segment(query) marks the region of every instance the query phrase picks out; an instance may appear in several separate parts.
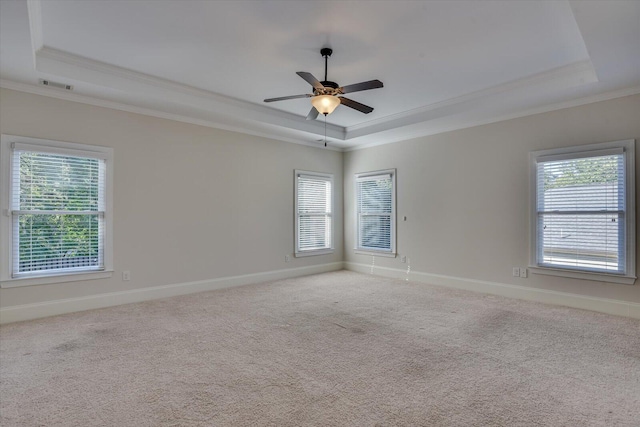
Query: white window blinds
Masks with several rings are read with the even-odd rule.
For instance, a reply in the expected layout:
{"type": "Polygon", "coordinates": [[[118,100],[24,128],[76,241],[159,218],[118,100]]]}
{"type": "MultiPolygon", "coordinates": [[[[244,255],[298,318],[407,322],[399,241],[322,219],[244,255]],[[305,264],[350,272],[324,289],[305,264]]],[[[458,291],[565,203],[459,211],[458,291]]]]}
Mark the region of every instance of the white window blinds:
{"type": "Polygon", "coordinates": [[[307,172],[296,171],[296,255],[313,254],[314,251],[326,251],[332,249],[332,193],[333,179],[332,175],[307,172]]]}
{"type": "Polygon", "coordinates": [[[371,251],[387,252],[391,253],[395,251],[394,233],[395,229],[395,190],[393,173],[384,173],[375,175],[356,175],[357,233],[357,249],[371,251]]]}
{"type": "Polygon", "coordinates": [[[620,274],[626,273],[626,244],[625,161],[624,150],[615,149],[542,157],[537,160],[536,181],[537,241],[537,264],[541,266],[620,274]]]}
{"type": "Polygon", "coordinates": [[[16,277],[57,273],[100,270],[104,269],[105,171],[105,160],[79,151],[43,147],[39,149],[29,144],[17,144],[13,145],[11,176],[11,208],[13,233],[12,256],[12,276],[16,277]]]}

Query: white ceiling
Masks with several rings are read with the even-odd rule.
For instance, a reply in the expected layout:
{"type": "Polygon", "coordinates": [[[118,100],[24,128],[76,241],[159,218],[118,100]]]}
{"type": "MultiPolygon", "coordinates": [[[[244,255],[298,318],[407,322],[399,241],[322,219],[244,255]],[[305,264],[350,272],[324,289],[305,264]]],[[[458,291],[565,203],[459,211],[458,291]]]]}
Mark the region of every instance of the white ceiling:
{"type": "Polygon", "coordinates": [[[335,51],[329,62],[329,79],[345,85],[373,79],[384,81],[384,88],[347,95],[376,109],[368,116],[343,106],[327,117],[327,133],[331,146],[346,149],[390,142],[640,92],[640,1],[298,1],[122,1],[2,0],[0,4],[0,86],[292,141],[315,144],[325,136],[324,120],[305,121],[310,105],[308,98],[264,104],[264,98],[310,93],[312,88],[294,72],[307,70],[323,81],[324,63],[318,50],[326,45],[335,51]],[[74,85],[73,93],[36,85],[41,77],[74,85]]]}

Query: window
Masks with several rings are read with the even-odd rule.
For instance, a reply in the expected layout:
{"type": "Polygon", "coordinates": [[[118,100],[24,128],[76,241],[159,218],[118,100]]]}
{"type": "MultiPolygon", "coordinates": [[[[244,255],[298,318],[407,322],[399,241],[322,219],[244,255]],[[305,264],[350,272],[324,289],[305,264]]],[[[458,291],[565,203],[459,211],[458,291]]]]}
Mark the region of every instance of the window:
{"type": "Polygon", "coordinates": [[[355,178],[356,192],[356,210],[357,220],[356,252],[362,252],[384,256],[395,256],[396,249],[395,238],[395,180],[396,170],[392,169],[378,172],[356,174],[355,178]]]}
{"type": "Polygon", "coordinates": [[[295,257],[324,254],[333,252],[333,223],[332,218],[333,198],[333,175],[320,173],[300,171],[295,170],[295,202],[296,218],[295,251],[295,257]]]}
{"type": "Polygon", "coordinates": [[[2,287],[46,283],[46,281],[25,282],[21,280],[55,276],[59,278],[74,274],[103,272],[111,265],[110,240],[110,198],[108,194],[108,180],[111,158],[111,149],[84,145],[17,137],[3,136],[2,143],[2,270],[2,287]]]}
{"type": "Polygon", "coordinates": [[[622,283],[633,283],[635,279],[635,261],[634,140],[552,150],[532,152],[533,215],[532,226],[532,272],[622,283]]]}

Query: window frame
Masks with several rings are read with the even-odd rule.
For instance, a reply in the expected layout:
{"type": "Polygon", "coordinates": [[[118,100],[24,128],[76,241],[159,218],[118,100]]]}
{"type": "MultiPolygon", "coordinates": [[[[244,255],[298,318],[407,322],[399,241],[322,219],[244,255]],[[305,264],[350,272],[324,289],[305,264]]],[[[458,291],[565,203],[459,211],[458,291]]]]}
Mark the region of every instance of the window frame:
{"type": "Polygon", "coordinates": [[[396,187],[396,176],[397,172],[394,167],[393,169],[389,169],[367,172],[358,173],[354,174],[354,180],[355,228],[355,243],[354,252],[357,254],[378,256],[395,258],[397,254],[396,240],[397,232],[396,196],[397,192],[396,187]],[[392,208],[391,217],[390,232],[391,250],[377,250],[369,248],[364,248],[359,245],[360,239],[360,214],[358,204],[358,180],[364,178],[369,178],[383,175],[390,175],[392,184],[392,200],[391,204],[392,208]]]}
{"type": "Polygon", "coordinates": [[[295,258],[329,254],[335,252],[335,236],[334,217],[335,197],[334,174],[301,170],[295,169],[294,172],[294,215],[295,219],[294,232],[294,254],[295,258]],[[328,215],[331,219],[330,242],[331,243],[329,248],[323,248],[308,250],[301,250],[299,247],[299,238],[300,214],[298,210],[298,197],[299,195],[298,180],[299,175],[316,176],[327,180],[330,182],[331,190],[331,210],[328,215]]]}
{"type": "Polygon", "coordinates": [[[0,140],[0,215],[0,288],[7,288],[36,285],[98,279],[111,277],[113,272],[113,148],[106,147],[2,134],[0,140]],[[104,269],[96,270],[51,272],[13,277],[13,229],[11,197],[12,197],[11,176],[13,165],[13,143],[28,144],[34,147],[34,151],[41,147],[42,152],[57,153],[100,158],[105,160],[105,199],[103,257],[104,261],[104,269]]]}
{"type": "Polygon", "coordinates": [[[635,140],[626,140],[567,147],[530,152],[529,157],[530,164],[529,189],[530,196],[529,205],[530,209],[529,226],[530,237],[529,268],[532,273],[597,281],[625,284],[633,284],[636,279],[636,243],[635,196],[635,140]],[[538,243],[537,178],[537,167],[539,159],[544,158],[548,161],[564,159],[575,159],[587,157],[591,154],[597,155],[599,151],[607,150],[622,149],[624,154],[625,204],[625,242],[626,270],[623,274],[617,273],[596,272],[572,268],[552,267],[540,265],[538,261],[538,243]]]}

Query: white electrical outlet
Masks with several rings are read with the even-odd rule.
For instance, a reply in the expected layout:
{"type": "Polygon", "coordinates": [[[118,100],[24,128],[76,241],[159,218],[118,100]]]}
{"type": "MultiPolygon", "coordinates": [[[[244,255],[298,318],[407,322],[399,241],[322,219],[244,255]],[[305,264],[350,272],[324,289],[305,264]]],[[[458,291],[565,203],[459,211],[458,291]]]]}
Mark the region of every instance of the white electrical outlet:
{"type": "Polygon", "coordinates": [[[520,269],[517,267],[513,267],[512,274],[515,277],[520,277],[520,269]]]}
{"type": "Polygon", "coordinates": [[[401,263],[406,263],[407,259],[407,257],[405,256],[401,256],[401,263]]]}
{"type": "Polygon", "coordinates": [[[522,278],[527,278],[527,268],[520,268],[520,275],[518,275],[522,278]]]}
{"type": "Polygon", "coordinates": [[[122,274],[122,280],[125,281],[130,281],[130,271],[123,271],[122,274]]]}
{"type": "Polygon", "coordinates": [[[285,255],[285,262],[289,262],[290,260],[290,255],[285,255]]]}

